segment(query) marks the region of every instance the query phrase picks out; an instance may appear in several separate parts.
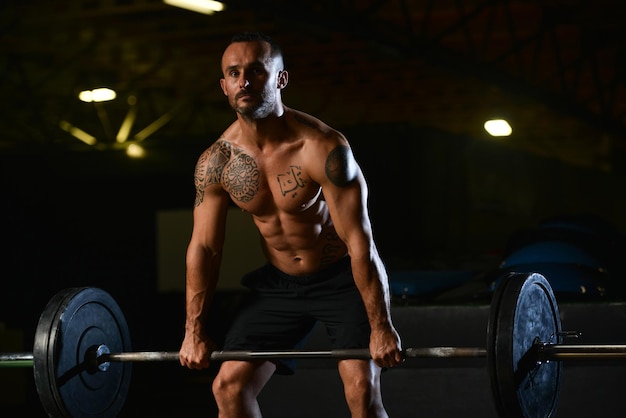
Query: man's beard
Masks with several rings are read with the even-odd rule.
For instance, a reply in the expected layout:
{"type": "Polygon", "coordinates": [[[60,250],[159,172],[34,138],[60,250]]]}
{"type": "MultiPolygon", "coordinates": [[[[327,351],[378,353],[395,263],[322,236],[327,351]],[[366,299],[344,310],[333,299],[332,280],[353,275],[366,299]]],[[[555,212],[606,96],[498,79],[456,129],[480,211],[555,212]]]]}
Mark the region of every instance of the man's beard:
{"type": "Polygon", "coordinates": [[[244,92],[246,93],[237,94],[231,105],[232,108],[235,112],[248,119],[261,119],[270,115],[274,107],[272,102],[268,99],[269,95],[264,92],[259,95],[257,95],[251,92],[244,92]],[[238,103],[238,98],[243,95],[249,95],[259,100],[255,103],[240,105],[238,103]]]}

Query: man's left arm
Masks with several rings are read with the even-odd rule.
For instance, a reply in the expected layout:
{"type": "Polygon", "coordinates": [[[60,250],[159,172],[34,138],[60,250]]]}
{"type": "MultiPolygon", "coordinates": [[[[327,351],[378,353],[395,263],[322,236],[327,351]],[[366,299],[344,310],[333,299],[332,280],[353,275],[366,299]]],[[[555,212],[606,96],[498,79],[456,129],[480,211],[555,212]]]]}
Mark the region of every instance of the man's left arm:
{"type": "Polygon", "coordinates": [[[378,252],[374,239],[367,205],[368,191],[366,182],[360,168],[355,160],[351,150],[348,145],[338,145],[330,151],[325,159],[324,177],[321,181],[324,197],[328,205],[335,228],[340,238],[346,243],[351,259],[354,280],[363,300],[371,326],[370,351],[373,359],[380,367],[390,367],[402,362],[401,343],[400,338],[392,322],[390,307],[390,297],[387,272],[378,252]]]}

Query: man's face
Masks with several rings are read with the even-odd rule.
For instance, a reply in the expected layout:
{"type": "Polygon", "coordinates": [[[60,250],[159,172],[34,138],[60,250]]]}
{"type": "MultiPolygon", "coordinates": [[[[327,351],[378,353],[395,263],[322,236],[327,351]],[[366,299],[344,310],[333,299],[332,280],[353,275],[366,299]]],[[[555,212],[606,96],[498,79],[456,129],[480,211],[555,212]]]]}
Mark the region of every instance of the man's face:
{"type": "Polygon", "coordinates": [[[282,64],[279,59],[275,59],[270,56],[270,47],[268,43],[260,41],[253,42],[239,42],[233,43],[227,47],[222,57],[222,66],[223,78],[219,81],[224,94],[228,97],[228,101],[233,110],[245,117],[257,119],[266,117],[272,113],[279,99],[279,89],[285,87],[278,81],[282,68],[277,67],[282,64]]]}

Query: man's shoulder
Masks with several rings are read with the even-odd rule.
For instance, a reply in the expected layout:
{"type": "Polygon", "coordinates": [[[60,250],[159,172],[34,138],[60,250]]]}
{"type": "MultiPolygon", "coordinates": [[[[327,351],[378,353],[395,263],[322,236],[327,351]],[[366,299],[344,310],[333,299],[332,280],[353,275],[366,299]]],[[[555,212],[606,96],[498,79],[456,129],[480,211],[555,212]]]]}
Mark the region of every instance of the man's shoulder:
{"type": "Polygon", "coordinates": [[[227,140],[224,136],[220,136],[219,138],[212,143],[204,150],[203,154],[213,154],[217,152],[222,153],[229,153],[232,146],[231,142],[227,140]]]}
{"type": "Polygon", "coordinates": [[[308,140],[312,140],[316,142],[327,143],[346,142],[345,136],[339,131],[320,119],[308,113],[293,109],[289,109],[290,120],[291,120],[296,130],[308,140]]]}
{"type": "Polygon", "coordinates": [[[233,121],[222,133],[216,142],[219,142],[231,144],[240,136],[241,132],[241,127],[238,120],[233,121]]]}
{"type": "Polygon", "coordinates": [[[219,149],[232,151],[233,148],[236,148],[237,140],[241,131],[241,129],[238,125],[236,120],[225,130],[222,133],[211,145],[209,145],[206,151],[209,151],[219,149]]]}

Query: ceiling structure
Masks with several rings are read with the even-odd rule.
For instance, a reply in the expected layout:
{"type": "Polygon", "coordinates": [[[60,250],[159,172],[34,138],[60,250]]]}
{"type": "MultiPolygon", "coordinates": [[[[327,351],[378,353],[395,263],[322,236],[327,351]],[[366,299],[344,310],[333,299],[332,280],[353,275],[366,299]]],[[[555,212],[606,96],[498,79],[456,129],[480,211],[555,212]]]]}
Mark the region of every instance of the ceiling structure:
{"type": "Polygon", "coordinates": [[[607,171],[619,169],[626,144],[626,103],[625,76],[626,14],[618,1],[600,0],[316,0],[305,2],[286,0],[253,1],[225,0],[226,11],[208,16],[176,8],[157,0],[33,0],[0,4],[0,156],[38,152],[121,152],[133,143],[164,150],[212,141],[234,118],[219,87],[221,51],[232,34],[246,30],[259,30],[274,36],[284,49],[291,82],[283,94],[286,105],[314,114],[337,128],[374,124],[409,124],[487,140],[482,124],[488,116],[503,115],[510,119],[515,133],[506,140],[513,147],[576,165],[607,171]],[[79,89],[107,85],[119,92],[116,100],[97,104],[80,102],[76,97],[79,89]],[[77,128],[95,138],[95,144],[87,145],[72,134],[77,128]]]}

